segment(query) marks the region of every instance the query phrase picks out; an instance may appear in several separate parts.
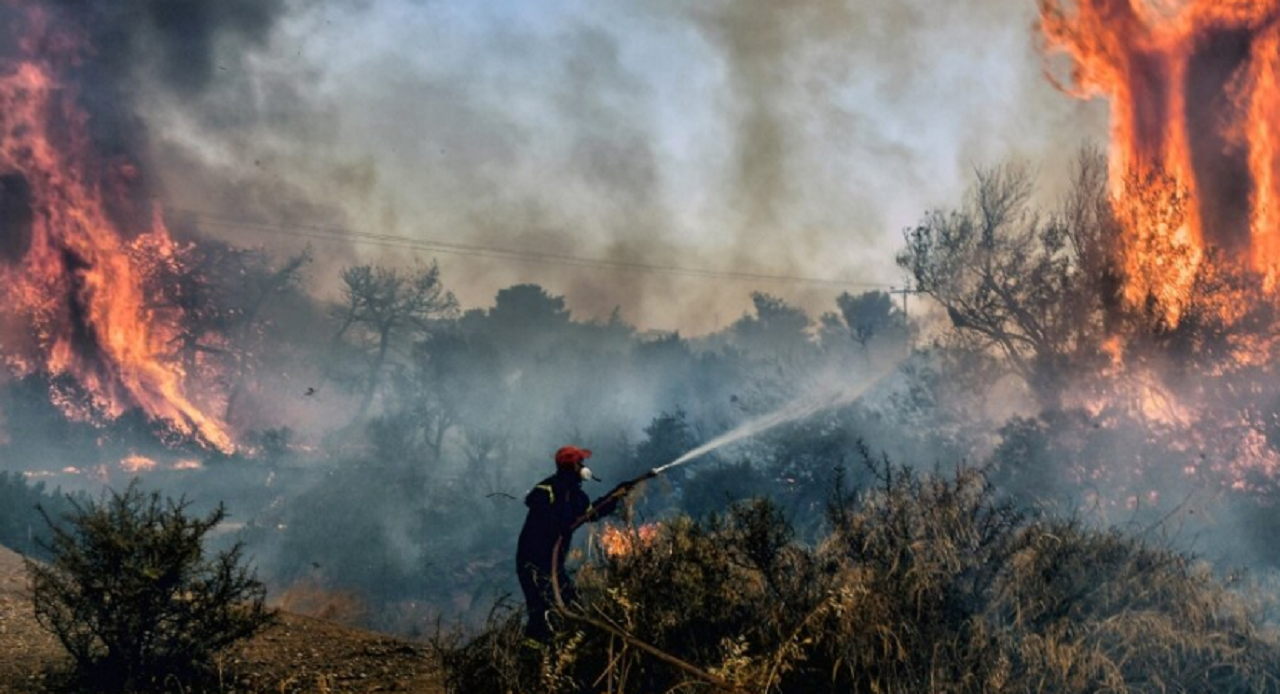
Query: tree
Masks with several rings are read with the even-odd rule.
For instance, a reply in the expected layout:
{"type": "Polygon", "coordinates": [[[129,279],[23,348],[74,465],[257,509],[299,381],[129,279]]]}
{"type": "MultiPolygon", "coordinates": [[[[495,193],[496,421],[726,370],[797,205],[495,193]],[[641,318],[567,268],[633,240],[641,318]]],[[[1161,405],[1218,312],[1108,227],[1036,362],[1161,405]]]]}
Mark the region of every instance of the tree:
{"type": "Polygon", "coordinates": [[[430,333],[434,321],[451,317],[457,310],[457,302],[452,293],[445,290],[440,279],[439,266],[434,262],[426,267],[420,267],[409,273],[403,273],[397,269],[367,265],[350,267],[342,272],[342,302],[333,308],[332,312],[339,325],[334,337],[336,343],[352,338],[366,360],[367,366],[358,386],[363,396],[353,421],[363,420],[375,396],[385,367],[394,344],[405,338],[420,338],[430,333]]]}
{"type": "Polygon", "coordinates": [[[809,319],[802,309],[789,305],[785,300],[763,292],[752,292],[751,297],[755,315],[745,315],[733,324],[730,329],[736,343],[747,351],[778,360],[792,360],[811,344],[808,335],[809,319]]]}
{"type": "Polygon", "coordinates": [[[696,447],[698,442],[687,420],[687,413],[678,407],[674,412],[664,412],[653,418],[650,424],[643,430],[646,438],[638,444],[636,451],[637,474],[669,463],[696,447]]]}
{"type": "Polygon", "coordinates": [[[500,289],[495,298],[495,304],[479,323],[481,331],[509,357],[536,358],[541,356],[557,343],[565,341],[574,327],[569,310],[565,308],[564,296],[553,296],[537,284],[522,284],[500,289]]]}
{"type": "Polygon", "coordinates": [[[877,291],[872,291],[855,296],[846,292],[837,297],[836,302],[849,333],[850,338],[858,345],[865,348],[873,341],[892,342],[905,342],[909,335],[909,329],[905,313],[895,306],[889,294],[877,291]]]}
{"type": "Polygon", "coordinates": [[[162,499],[158,492],[144,493],[135,480],[123,493],[112,492],[103,501],[73,502],[75,507],[60,523],[45,515],[53,537],[47,548],[53,557],[48,565],[26,561],[36,616],[41,626],[53,633],[72,656],[78,674],[98,687],[129,689],[156,684],[169,675],[184,676],[209,663],[212,656],[239,640],[252,636],[272,622],[274,614],[265,607],[265,588],[243,564],[240,544],[208,558],[203,544],[206,534],[227,516],[221,505],[204,518],[189,515],[189,501],[162,499]]]}
{"type": "Polygon", "coordinates": [[[46,524],[41,521],[41,508],[54,509],[56,516],[72,508],[71,495],[64,494],[60,488],[48,490],[42,480],[30,484],[22,473],[0,471],[0,545],[26,555],[44,557],[46,545],[51,536],[46,524]]]}
{"type": "Polygon", "coordinates": [[[221,418],[232,423],[262,372],[261,365],[271,347],[279,345],[268,340],[268,321],[264,316],[272,300],[288,294],[300,285],[304,269],[311,259],[310,249],[289,257],[277,265],[270,254],[261,249],[245,249],[207,238],[200,243],[176,244],[162,238],[141,237],[129,250],[142,274],[148,311],[160,317],[171,330],[165,357],[182,365],[188,387],[197,396],[210,395],[209,386],[216,383],[225,399],[221,418]]]}
{"type": "Polygon", "coordinates": [[[1103,343],[1106,311],[1115,284],[1105,243],[1117,234],[1105,186],[1105,163],[1099,153],[1086,150],[1077,160],[1074,185],[1061,212],[1050,216],[1039,213],[1032,207],[1033,177],[1026,167],[1012,164],[976,172],[976,182],[964,206],[950,212],[935,211],[906,233],[906,248],[898,255],[898,263],[910,272],[920,290],[940,304],[952,322],[955,347],[1000,353],[1016,375],[1025,381],[1043,405],[1053,404],[1072,368],[1096,363],[1103,343]]]}
{"type": "Polygon", "coordinates": [[[232,352],[234,358],[233,367],[229,371],[230,386],[224,411],[224,419],[230,420],[259,361],[250,358],[250,349],[261,346],[265,323],[260,317],[270,298],[284,294],[296,288],[302,280],[302,270],[313,259],[308,249],[287,259],[280,266],[253,275],[247,285],[248,296],[234,330],[234,336],[240,347],[232,352]]]}

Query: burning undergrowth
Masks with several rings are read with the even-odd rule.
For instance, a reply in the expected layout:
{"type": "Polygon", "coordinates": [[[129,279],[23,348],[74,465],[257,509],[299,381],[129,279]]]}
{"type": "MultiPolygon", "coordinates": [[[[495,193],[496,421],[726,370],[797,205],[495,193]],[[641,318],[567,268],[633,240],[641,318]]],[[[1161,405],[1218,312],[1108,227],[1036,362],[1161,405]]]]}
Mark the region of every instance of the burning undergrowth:
{"type": "MultiPolygon", "coordinates": [[[[1053,61],[1063,55],[1069,76],[1059,81],[1065,91],[1082,98],[1107,97],[1112,110],[1111,141],[1105,163],[1095,153],[1082,158],[1072,191],[1060,211],[1030,221],[1018,181],[994,173],[979,184],[972,216],[995,241],[978,252],[998,255],[1032,248],[1023,281],[1045,282],[1038,297],[1010,284],[1009,266],[979,262],[978,277],[990,286],[960,290],[933,281],[925,246],[915,245],[903,256],[927,292],[942,298],[959,333],[981,334],[1004,351],[1021,370],[1043,406],[1082,409],[1101,427],[1136,427],[1169,445],[1163,462],[1205,482],[1241,492],[1272,495],[1275,482],[1280,320],[1276,276],[1280,260],[1275,211],[1279,170],[1275,134],[1280,5],[1269,1],[1235,2],[1041,2],[1041,30],[1051,71],[1064,66],[1053,61]],[[995,321],[971,321],[966,313],[994,313],[956,299],[965,294],[999,307],[995,321]],[[1060,307],[1035,306],[1042,298],[1059,301],[1060,307]]],[[[914,234],[918,243],[941,225],[924,224],[914,234]]]]}
{"type": "Polygon", "coordinates": [[[702,523],[683,518],[664,523],[651,540],[588,564],[580,573],[581,604],[571,606],[552,649],[541,656],[521,646],[520,617],[498,610],[485,633],[463,646],[441,644],[452,692],[577,691],[584,685],[620,692],[666,691],[699,684],[721,691],[784,692],[859,691],[1163,691],[1168,690],[1277,691],[1280,643],[1261,623],[1258,607],[1191,557],[1134,534],[1088,528],[1076,521],[1025,515],[999,498],[981,474],[969,469],[944,477],[875,463],[872,486],[847,496],[837,482],[826,512],[828,532],[815,544],[798,544],[784,515],[768,501],[744,502],[702,523]]]}
{"type": "MultiPolygon", "coordinates": [[[[966,204],[955,211],[933,213],[907,232],[907,246],[898,258],[924,291],[941,305],[950,324],[937,341],[954,374],[979,393],[993,393],[993,383],[1015,382],[1035,412],[1045,438],[1065,452],[1044,470],[1045,490],[1087,492],[1105,504],[1135,507],[1162,495],[1274,495],[1277,469],[1275,405],[1280,399],[1277,298],[1264,273],[1213,245],[1197,251],[1163,233],[1186,228],[1194,198],[1170,175],[1126,177],[1119,196],[1112,190],[1104,157],[1088,149],[1076,161],[1072,186],[1057,208],[1045,211],[1034,204],[1033,178],[1024,167],[1006,166],[981,172],[966,204]]],[[[997,459],[1021,443],[1017,420],[1008,420],[994,448],[997,459]]],[[[1037,468],[1031,460],[1004,459],[1007,473],[1025,476],[1037,468]]]]}

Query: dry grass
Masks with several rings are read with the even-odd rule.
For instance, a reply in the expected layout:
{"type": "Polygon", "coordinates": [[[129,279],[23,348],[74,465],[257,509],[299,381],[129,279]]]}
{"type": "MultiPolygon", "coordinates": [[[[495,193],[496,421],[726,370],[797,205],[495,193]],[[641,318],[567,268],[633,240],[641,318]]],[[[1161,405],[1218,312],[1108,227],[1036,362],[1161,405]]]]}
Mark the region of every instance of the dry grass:
{"type": "Polygon", "coordinates": [[[981,475],[968,469],[946,478],[877,465],[878,487],[844,498],[836,491],[829,509],[830,532],[815,547],[796,544],[778,510],[762,500],[736,506],[723,517],[700,523],[681,518],[665,523],[655,540],[621,556],[603,558],[578,572],[583,604],[573,608],[593,624],[568,618],[550,655],[520,652],[520,611],[498,609],[487,630],[469,642],[440,643],[450,691],[476,693],[604,691],[617,694],[685,691],[816,692],[1280,692],[1280,646],[1241,596],[1190,557],[1119,532],[1090,529],[1077,521],[1027,518],[997,500],[981,475]],[[683,670],[655,657],[637,644],[651,646],[692,667],[683,670]]]}

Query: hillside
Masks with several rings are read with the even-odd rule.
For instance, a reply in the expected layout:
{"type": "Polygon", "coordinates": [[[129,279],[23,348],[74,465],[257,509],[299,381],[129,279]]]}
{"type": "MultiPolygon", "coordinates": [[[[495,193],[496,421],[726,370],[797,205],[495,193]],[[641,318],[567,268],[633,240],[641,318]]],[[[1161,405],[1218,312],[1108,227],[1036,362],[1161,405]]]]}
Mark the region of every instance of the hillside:
{"type": "MultiPolygon", "coordinates": [[[[222,691],[287,693],[296,692],[410,692],[430,694],[441,692],[437,670],[425,648],[420,645],[295,614],[281,613],[281,623],[226,656],[222,691]]],[[[55,639],[38,627],[27,596],[27,583],[21,556],[0,546],[0,694],[45,692],[46,671],[57,668],[65,657],[55,639]]]]}

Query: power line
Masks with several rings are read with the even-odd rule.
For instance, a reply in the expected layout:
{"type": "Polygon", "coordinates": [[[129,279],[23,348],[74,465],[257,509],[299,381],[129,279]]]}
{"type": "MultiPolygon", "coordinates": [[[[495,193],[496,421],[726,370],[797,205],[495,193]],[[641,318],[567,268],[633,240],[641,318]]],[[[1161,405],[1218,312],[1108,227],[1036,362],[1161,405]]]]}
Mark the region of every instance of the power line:
{"type": "Polygon", "coordinates": [[[697,278],[811,284],[840,287],[893,288],[889,284],[788,275],[781,275],[623,261],[493,247],[356,231],[341,227],[304,224],[288,225],[236,218],[216,213],[182,208],[167,208],[173,212],[184,215],[202,224],[320,240],[337,241],[389,248],[404,248],[446,254],[602,270],[617,270],[678,275],[697,278]]]}

